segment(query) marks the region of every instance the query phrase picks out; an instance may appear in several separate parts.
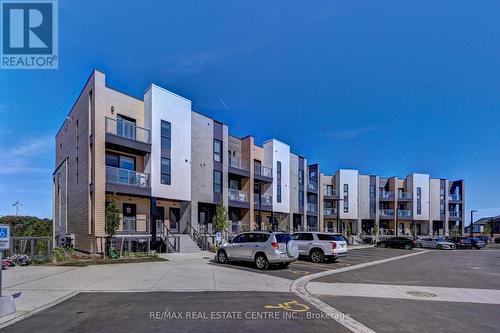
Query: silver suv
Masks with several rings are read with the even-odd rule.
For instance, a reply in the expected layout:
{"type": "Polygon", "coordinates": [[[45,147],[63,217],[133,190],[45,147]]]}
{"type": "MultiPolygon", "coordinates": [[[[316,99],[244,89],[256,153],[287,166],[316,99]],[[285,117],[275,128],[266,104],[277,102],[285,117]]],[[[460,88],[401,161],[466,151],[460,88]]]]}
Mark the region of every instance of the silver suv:
{"type": "Polygon", "coordinates": [[[293,241],[290,234],[273,232],[256,231],[239,234],[233,240],[221,245],[217,252],[217,261],[220,263],[226,263],[230,260],[239,261],[253,261],[258,269],[263,270],[267,269],[270,264],[278,264],[286,267],[292,262],[298,260],[298,249],[297,242],[293,241]]]}
{"type": "Polygon", "coordinates": [[[309,257],[313,262],[318,263],[324,262],[327,259],[335,260],[339,257],[347,255],[347,243],[342,235],[338,234],[319,232],[299,232],[292,235],[293,240],[297,241],[300,256],[309,257]]]}

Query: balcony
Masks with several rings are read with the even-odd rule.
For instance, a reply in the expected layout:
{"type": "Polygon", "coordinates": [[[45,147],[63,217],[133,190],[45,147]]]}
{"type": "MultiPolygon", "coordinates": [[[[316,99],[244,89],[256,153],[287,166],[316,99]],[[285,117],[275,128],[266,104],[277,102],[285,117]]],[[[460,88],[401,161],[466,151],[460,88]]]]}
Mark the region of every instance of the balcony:
{"type": "Polygon", "coordinates": [[[254,177],[258,180],[271,183],[272,181],[273,174],[272,173],[272,168],[264,166],[258,165],[254,165],[254,177]]]}
{"type": "Polygon", "coordinates": [[[324,211],[324,216],[337,216],[337,209],[333,208],[325,208],[324,211]]]}
{"type": "Polygon", "coordinates": [[[317,204],[313,203],[307,203],[307,212],[310,213],[317,213],[318,209],[318,208],[317,204]]]}
{"type": "Polygon", "coordinates": [[[403,201],[407,200],[411,200],[412,198],[412,193],[406,192],[398,192],[398,200],[403,201]]]}
{"type": "Polygon", "coordinates": [[[229,156],[228,163],[229,168],[229,172],[235,174],[245,177],[249,177],[249,162],[245,160],[241,159],[237,157],[229,156]]]}
{"type": "Polygon", "coordinates": [[[323,192],[325,197],[336,197],[338,196],[338,192],[337,189],[326,187],[323,192]]]}
{"type": "Polygon", "coordinates": [[[271,211],[272,209],[272,196],[266,195],[264,195],[254,194],[254,206],[257,208],[259,208],[259,201],[260,203],[260,209],[262,210],[271,211]]]}
{"type": "Polygon", "coordinates": [[[412,217],[412,210],[410,210],[398,209],[397,214],[398,214],[398,218],[405,219],[411,219],[412,217]]]}
{"type": "Polygon", "coordinates": [[[461,201],[461,195],[459,194],[450,193],[449,196],[449,201],[454,201],[456,202],[461,201]]]}
{"type": "Polygon", "coordinates": [[[379,213],[380,217],[394,217],[394,210],[392,209],[380,209],[379,213]]]}
{"type": "Polygon", "coordinates": [[[383,192],[379,192],[379,199],[383,201],[386,200],[393,200],[394,198],[394,192],[390,191],[381,191],[383,192]]]}
{"type": "Polygon", "coordinates": [[[318,185],[316,181],[310,180],[309,179],[307,187],[308,191],[312,192],[316,192],[318,187],[318,185]]]}
{"type": "Polygon", "coordinates": [[[150,195],[150,183],[149,174],[145,173],[142,173],[130,170],[117,168],[115,167],[106,166],[106,190],[110,192],[131,194],[144,195],[150,195]]]}
{"type": "Polygon", "coordinates": [[[230,207],[231,206],[243,208],[249,208],[249,197],[248,192],[243,191],[234,189],[229,189],[228,191],[228,195],[230,207]]]}
{"type": "Polygon", "coordinates": [[[141,127],[132,122],[125,120],[106,117],[105,121],[106,143],[116,149],[124,148],[128,151],[138,154],[151,153],[151,139],[150,130],[141,127]]]}
{"type": "Polygon", "coordinates": [[[460,219],[461,217],[461,212],[459,211],[449,211],[449,218],[452,219],[460,219]]]}
{"type": "Polygon", "coordinates": [[[149,234],[149,224],[147,219],[143,217],[129,216],[122,216],[120,223],[120,227],[117,233],[118,235],[129,234],[149,234]]]}

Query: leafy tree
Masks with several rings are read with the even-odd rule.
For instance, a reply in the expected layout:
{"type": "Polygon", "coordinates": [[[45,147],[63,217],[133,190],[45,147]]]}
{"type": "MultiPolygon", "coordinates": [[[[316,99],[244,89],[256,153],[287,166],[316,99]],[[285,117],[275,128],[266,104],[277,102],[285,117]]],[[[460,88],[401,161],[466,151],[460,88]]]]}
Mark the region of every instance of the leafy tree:
{"type": "Polygon", "coordinates": [[[217,232],[222,232],[228,229],[229,227],[229,222],[225,207],[223,202],[221,201],[216,207],[216,211],[213,220],[214,227],[217,232]]]}
{"type": "Polygon", "coordinates": [[[350,238],[352,234],[351,226],[349,223],[346,228],[346,235],[349,239],[350,238]]]}
{"type": "Polygon", "coordinates": [[[455,236],[456,237],[461,236],[461,231],[458,225],[455,224],[452,228],[451,227],[450,234],[451,236],[455,236]]]}
{"type": "Polygon", "coordinates": [[[379,232],[379,228],[378,224],[375,224],[372,230],[372,235],[374,236],[378,236],[379,232]]]}
{"type": "Polygon", "coordinates": [[[486,225],[485,223],[482,234],[486,236],[490,236],[491,235],[492,227],[491,229],[491,225],[492,224],[488,223],[486,225]]]}
{"type": "Polygon", "coordinates": [[[276,217],[276,220],[278,225],[278,229],[283,231],[287,231],[287,227],[289,227],[289,224],[287,218],[285,214],[278,213],[276,217]]]}
{"type": "Polygon", "coordinates": [[[120,219],[119,212],[120,214],[119,209],[116,202],[116,198],[114,194],[109,200],[106,207],[105,231],[109,238],[110,237],[114,237],[116,234],[119,227],[120,219]]]}

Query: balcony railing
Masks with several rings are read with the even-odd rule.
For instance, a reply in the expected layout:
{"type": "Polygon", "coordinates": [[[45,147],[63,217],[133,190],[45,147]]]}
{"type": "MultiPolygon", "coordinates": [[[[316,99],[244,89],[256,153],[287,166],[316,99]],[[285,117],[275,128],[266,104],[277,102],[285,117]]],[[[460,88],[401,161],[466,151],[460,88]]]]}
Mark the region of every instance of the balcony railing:
{"type": "Polygon", "coordinates": [[[461,199],[461,195],[459,194],[450,193],[449,196],[449,200],[454,201],[460,201],[461,199]]]}
{"type": "Polygon", "coordinates": [[[324,195],[327,196],[336,196],[338,193],[337,189],[333,188],[328,188],[328,187],[324,189],[324,195]]]}
{"type": "Polygon", "coordinates": [[[228,192],[229,199],[230,201],[245,202],[249,202],[249,199],[248,192],[246,192],[239,190],[233,189],[229,189],[228,192]]]}
{"type": "Polygon", "coordinates": [[[125,231],[137,231],[137,221],[136,217],[123,217],[122,222],[122,230],[125,231]]]}
{"type": "Polygon", "coordinates": [[[254,194],[254,205],[258,206],[259,204],[259,199],[261,200],[261,204],[264,206],[271,206],[272,204],[272,196],[266,195],[259,196],[258,194],[254,194]]]}
{"type": "Polygon", "coordinates": [[[336,216],[337,214],[337,209],[333,208],[325,208],[324,211],[324,215],[327,216],[336,216]]]}
{"type": "Polygon", "coordinates": [[[149,188],[150,186],[149,178],[149,174],[123,169],[107,166],[106,169],[106,182],[116,184],[132,186],[143,188],[149,188]]]}
{"type": "Polygon", "coordinates": [[[392,216],[390,217],[394,216],[394,210],[392,209],[380,209],[379,214],[380,212],[380,216],[392,216]]]}
{"type": "Polygon", "coordinates": [[[408,192],[398,192],[398,199],[410,199],[412,198],[412,194],[408,192]]]}
{"type": "Polygon", "coordinates": [[[254,170],[255,174],[263,176],[272,178],[272,168],[264,166],[255,165],[254,168],[254,170]]]}
{"type": "Polygon", "coordinates": [[[394,192],[390,191],[382,191],[384,192],[379,192],[379,195],[380,199],[393,199],[394,197],[394,192]]]}
{"type": "Polygon", "coordinates": [[[461,216],[461,212],[459,211],[449,211],[449,217],[452,218],[460,218],[461,216]]]}
{"type": "Polygon", "coordinates": [[[398,217],[403,218],[411,218],[412,216],[412,210],[406,210],[398,209],[398,217]]]}
{"type": "Polygon", "coordinates": [[[318,209],[317,204],[313,203],[307,203],[307,211],[312,212],[317,212],[318,209]]]}
{"type": "Polygon", "coordinates": [[[249,162],[245,160],[241,159],[237,157],[229,156],[229,166],[234,168],[246,171],[249,171],[249,162]]]}
{"type": "Polygon", "coordinates": [[[317,182],[315,181],[309,180],[308,183],[308,189],[312,190],[316,190],[317,188],[317,182]]]}
{"type": "Polygon", "coordinates": [[[122,119],[115,119],[106,117],[105,122],[105,129],[106,133],[112,134],[121,137],[140,142],[147,143],[151,143],[150,136],[150,130],[138,126],[133,122],[122,119]]]}

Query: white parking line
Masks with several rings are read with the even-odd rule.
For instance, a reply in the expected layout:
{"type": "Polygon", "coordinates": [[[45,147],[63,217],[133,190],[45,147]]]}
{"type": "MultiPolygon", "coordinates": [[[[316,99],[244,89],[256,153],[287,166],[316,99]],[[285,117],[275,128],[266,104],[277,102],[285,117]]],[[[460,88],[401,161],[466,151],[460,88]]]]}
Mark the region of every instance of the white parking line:
{"type": "Polygon", "coordinates": [[[363,263],[356,265],[332,270],[324,271],[304,276],[296,280],[294,280],[289,289],[298,296],[312,304],[321,311],[354,333],[372,333],[376,332],[366,326],[350,317],[326,303],[316,298],[307,290],[306,285],[311,281],[318,278],[340,273],[353,270],[388,262],[426,253],[428,251],[420,251],[409,254],[379,260],[363,263]]]}

